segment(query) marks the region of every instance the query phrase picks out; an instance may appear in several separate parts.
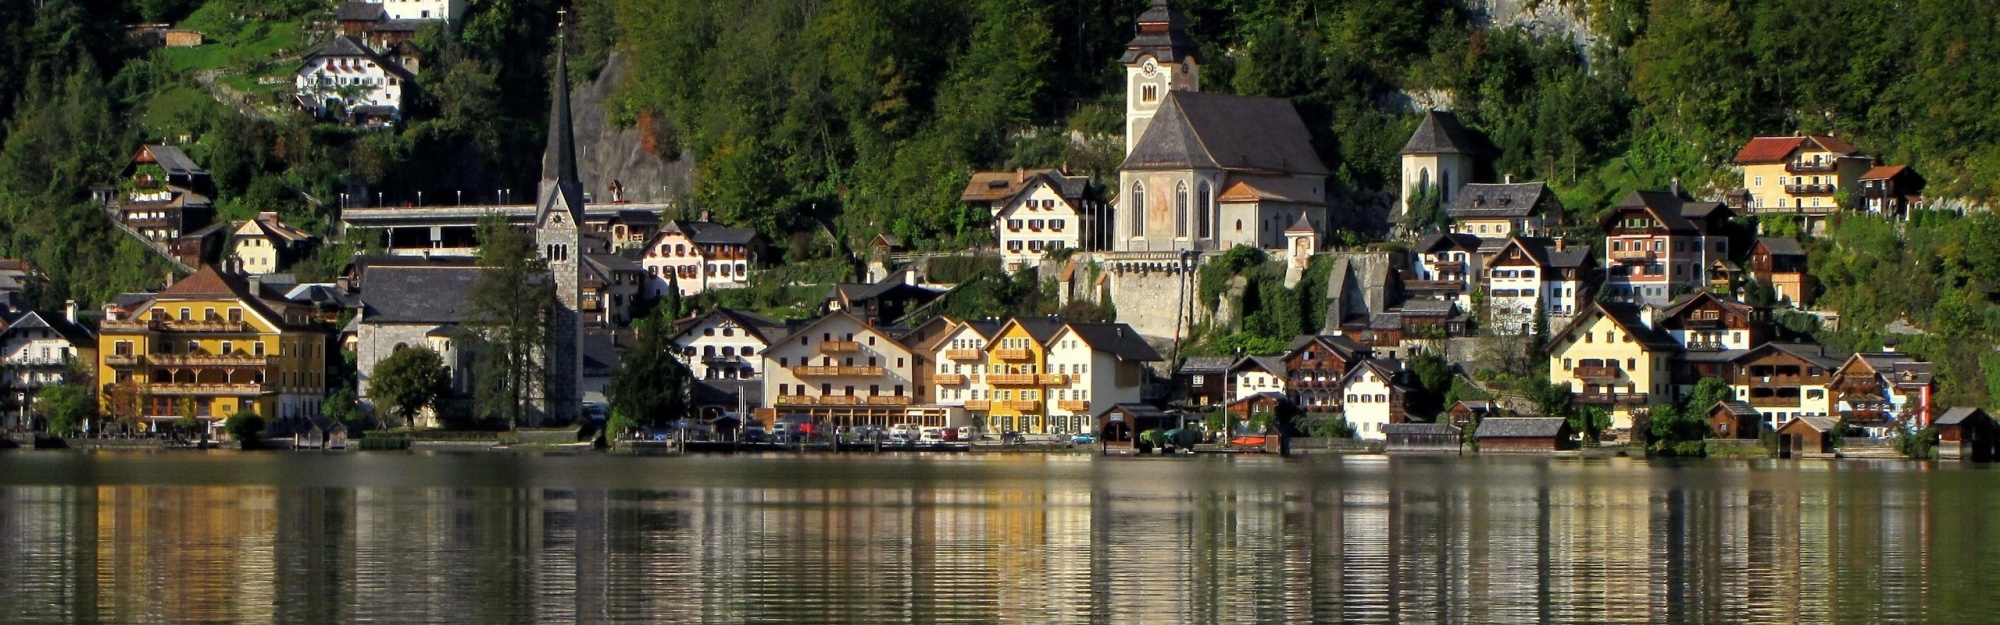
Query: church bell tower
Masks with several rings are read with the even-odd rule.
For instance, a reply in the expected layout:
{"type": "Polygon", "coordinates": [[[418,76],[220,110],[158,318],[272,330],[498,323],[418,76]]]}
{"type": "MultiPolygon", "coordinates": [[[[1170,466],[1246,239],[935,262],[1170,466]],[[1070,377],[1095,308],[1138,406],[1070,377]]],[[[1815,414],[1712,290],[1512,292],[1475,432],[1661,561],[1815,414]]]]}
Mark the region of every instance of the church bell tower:
{"type": "Polygon", "coordinates": [[[576,422],[581,413],[582,364],[581,283],[582,225],[585,215],[584,189],[579,178],[566,68],[566,10],[557,36],[557,53],[551,90],[551,117],[548,142],[545,152],[543,178],[539,186],[534,231],[541,257],[546,262],[556,289],[557,303],[551,322],[546,353],[545,418],[552,423],[576,422]]]}
{"type": "Polygon", "coordinates": [[[1186,18],[1170,6],[1168,0],[1153,0],[1149,8],[1139,16],[1136,36],[1127,46],[1121,61],[1127,68],[1126,119],[1126,154],[1130,154],[1167,96],[1168,91],[1199,91],[1199,54],[1192,40],[1185,32],[1186,18]]]}

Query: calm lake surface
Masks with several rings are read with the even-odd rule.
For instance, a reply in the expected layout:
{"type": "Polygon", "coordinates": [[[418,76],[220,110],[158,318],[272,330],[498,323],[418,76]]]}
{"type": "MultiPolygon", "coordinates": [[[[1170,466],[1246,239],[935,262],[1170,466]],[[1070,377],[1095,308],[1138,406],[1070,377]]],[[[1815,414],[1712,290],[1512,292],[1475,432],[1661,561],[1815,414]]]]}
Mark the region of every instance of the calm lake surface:
{"type": "Polygon", "coordinates": [[[0,623],[530,623],[695,622],[1180,623],[1707,623],[1994,623],[2000,614],[2000,473],[1980,467],[1864,462],[1704,462],[1679,465],[1629,460],[1383,457],[1124,459],[1042,455],[613,457],[605,455],[12,452],[0,454],[0,623]]]}

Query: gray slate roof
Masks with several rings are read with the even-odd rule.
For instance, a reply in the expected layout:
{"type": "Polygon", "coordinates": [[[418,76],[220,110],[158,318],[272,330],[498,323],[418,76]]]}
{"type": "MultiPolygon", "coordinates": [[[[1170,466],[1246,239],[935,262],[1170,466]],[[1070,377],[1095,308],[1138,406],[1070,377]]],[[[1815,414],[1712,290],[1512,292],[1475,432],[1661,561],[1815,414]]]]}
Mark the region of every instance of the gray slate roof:
{"type": "Polygon", "coordinates": [[[1477,250],[1482,246],[1482,240],[1478,236],[1466,233],[1433,233],[1428,235],[1417,244],[1416,251],[1423,253],[1433,253],[1441,250],[1450,249],[1477,250]]]}
{"type": "Polygon", "coordinates": [[[1564,419],[1549,417],[1504,417],[1487,419],[1481,421],[1476,432],[1476,437],[1481,439],[1494,438],[1553,438],[1561,436],[1566,424],[1564,419]]]}
{"type": "Polygon", "coordinates": [[[1730,400],[1719,401],[1715,407],[1711,407],[1710,412],[1712,413],[1716,407],[1724,409],[1731,415],[1736,417],[1751,418],[1761,418],[1761,413],[1746,402],[1730,400]]]}
{"type": "Polygon", "coordinates": [[[1768,253],[1774,256],[1805,256],[1806,252],[1796,240],[1788,237],[1760,237],[1757,242],[1764,247],[1768,253]]]}
{"type": "Polygon", "coordinates": [[[1954,407],[1949,409],[1941,416],[1934,421],[1934,425],[1957,425],[1962,423],[1967,419],[1977,414],[1985,414],[1982,409],[1974,407],[1954,407]]]}
{"type": "Polygon", "coordinates": [[[1471,183],[1463,186],[1446,211],[1453,219],[1526,217],[1534,214],[1548,192],[1546,184],[1536,182],[1505,184],[1471,183]]]}
{"type": "Polygon", "coordinates": [[[178,147],[163,145],[150,145],[145,148],[153,157],[156,163],[170,176],[176,177],[187,176],[208,176],[207,172],[199,166],[178,147]]]}
{"type": "Polygon", "coordinates": [[[1122,323],[1073,323],[1068,325],[1076,336],[1094,349],[1112,354],[1121,360],[1136,362],[1151,362],[1164,360],[1160,355],[1137,331],[1122,323]]]}
{"type": "Polygon", "coordinates": [[[1404,155],[1421,154],[1473,154],[1472,144],[1466,137],[1454,114],[1447,111],[1427,111],[1424,118],[1400,153],[1404,155]]]}
{"type": "Polygon", "coordinates": [[[1382,432],[1387,435],[1394,436],[1400,435],[1407,436],[1459,436],[1461,430],[1457,427],[1447,423],[1390,423],[1382,426],[1382,432]]]}
{"type": "Polygon", "coordinates": [[[368,2],[344,2],[337,7],[335,17],[337,21],[378,21],[386,19],[386,12],[383,4],[368,2]]]}
{"type": "Polygon", "coordinates": [[[1792,423],[1803,423],[1815,430],[1822,432],[1828,432],[1832,431],[1838,427],[1838,423],[1833,419],[1825,417],[1808,417],[1797,417],[1785,424],[1788,426],[1792,423]]]}
{"type": "Polygon", "coordinates": [[[1178,11],[1172,8],[1167,0],[1154,0],[1146,11],[1141,14],[1137,21],[1140,26],[1137,35],[1127,45],[1120,63],[1134,63],[1145,54],[1150,54],[1163,63],[1177,63],[1185,56],[1201,58],[1194,40],[1185,33],[1186,18],[1178,11]],[[1165,29],[1149,33],[1146,24],[1166,25],[1165,29]]]}
{"type": "Polygon", "coordinates": [[[364,324],[414,323],[419,324],[449,324],[466,322],[470,313],[469,298],[474,284],[482,271],[476,267],[452,266],[388,266],[369,266],[363,279],[364,324]]]}
{"type": "Polygon", "coordinates": [[[1309,132],[1290,100],[1182,91],[1169,91],[1161,108],[1120,168],[1142,170],[1197,168],[1323,176],[1330,173],[1309,141],[1309,132]]]}
{"type": "Polygon", "coordinates": [[[96,340],[89,330],[76,323],[71,322],[61,314],[46,314],[34,311],[25,311],[14,313],[0,313],[0,321],[4,321],[6,334],[16,330],[45,329],[52,331],[73,345],[80,348],[91,349],[96,348],[96,340]]]}
{"type": "Polygon", "coordinates": [[[1179,369],[1180,374],[1222,374],[1228,372],[1237,360],[1231,357],[1222,356],[1218,357],[1189,357],[1179,369]]]}
{"type": "Polygon", "coordinates": [[[1592,257],[1591,249],[1587,246],[1578,245],[1574,246],[1565,245],[1564,249],[1559,250],[1552,244],[1545,248],[1545,253],[1549,266],[1561,268],[1575,268],[1585,266],[1592,257]]]}
{"type": "Polygon", "coordinates": [[[1287,369],[1282,358],[1277,356],[1259,356],[1253,355],[1244,357],[1231,367],[1232,371],[1253,367],[1260,368],[1280,378],[1286,377],[1287,369]]]}

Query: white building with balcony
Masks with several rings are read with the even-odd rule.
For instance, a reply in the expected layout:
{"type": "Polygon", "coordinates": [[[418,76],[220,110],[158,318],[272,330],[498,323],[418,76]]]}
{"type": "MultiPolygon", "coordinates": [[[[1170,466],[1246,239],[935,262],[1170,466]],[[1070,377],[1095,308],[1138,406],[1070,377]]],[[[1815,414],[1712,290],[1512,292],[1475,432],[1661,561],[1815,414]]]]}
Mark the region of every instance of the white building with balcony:
{"type": "Polygon", "coordinates": [[[341,34],[307,56],[295,73],[296,102],[301,108],[320,118],[341,118],[358,123],[399,123],[402,119],[405,93],[415,80],[415,72],[397,60],[378,53],[354,37],[341,34]]]}

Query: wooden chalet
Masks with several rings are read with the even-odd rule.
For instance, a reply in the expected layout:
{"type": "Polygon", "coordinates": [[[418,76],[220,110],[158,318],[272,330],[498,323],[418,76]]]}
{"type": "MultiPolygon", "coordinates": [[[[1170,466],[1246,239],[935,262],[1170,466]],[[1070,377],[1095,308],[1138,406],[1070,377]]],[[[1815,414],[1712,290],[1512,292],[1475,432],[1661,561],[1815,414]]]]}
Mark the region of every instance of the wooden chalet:
{"type": "Polygon", "coordinates": [[[1795,239],[1781,237],[1761,237],[1753,245],[1749,259],[1749,276],[1772,288],[1780,301],[1792,306],[1805,307],[1812,305],[1817,284],[1808,270],[1806,251],[1795,239]]]}
{"type": "Polygon", "coordinates": [[[1287,381],[1287,390],[1302,409],[1311,414],[1337,411],[1341,403],[1340,379],[1355,365],[1374,356],[1372,350],[1348,337],[1335,335],[1308,335],[1297,337],[1288,348],[1283,357],[1287,381]]]}
{"type": "Polygon", "coordinates": [[[1460,400],[1447,409],[1451,424],[1462,428],[1474,422],[1499,416],[1502,412],[1499,403],[1488,400],[1460,400]]]}
{"type": "Polygon", "coordinates": [[[2000,424],[1989,414],[1981,408],[1955,407],[1945,411],[1934,423],[1939,435],[1938,447],[1940,459],[1990,462],[2000,458],[2000,424]]]}
{"type": "Polygon", "coordinates": [[[1150,430],[1168,431],[1182,426],[1182,416],[1147,404],[1131,403],[1121,403],[1113,405],[1097,415],[1097,433],[1101,445],[1113,448],[1131,448],[1140,433],[1150,430]]]}
{"type": "Polygon", "coordinates": [[[1385,426],[1383,431],[1386,437],[1385,452],[1392,453],[1457,453],[1463,450],[1462,428],[1446,423],[1393,423],[1385,426]]]}
{"type": "Polygon", "coordinates": [[[1832,419],[1824,417],[1801,417],[1793,419],[1777,430],[1780,443],[1780,456],[1788,458],[1821,457],[1830,457],[1835,453],[1838,423],[1832,419]]]}
{"type": "Polygon", "coordinates": [[[1929,426],[1934,388],[1934,368],[1931,364],[1899,351],[1854,353],[1835,373],[1829,387],[1833,402],[1833,414],[1878,436],[1887,431],[1897,420],[1908,420],[1914,428],[1929,426]]]}
{"type": "Polygon", "coordinates": [[[1762,422],[1762,414],[1747,402],[1726,400],[1719,402],[1709,410],[1708,419],[1712,437],[1724,439],[1758,439],[1762,422]]]}
{"type": "Polygon", "coordinates": [[[1180,402],[1188,406],[1213,406],[1225,403],[1229,398],[1229,371],[1238,359],[1224,356],[1220,357],[1192,357],[1187,359],[1175,373],[1176,387],[1185,392],[1180,402]]]}

